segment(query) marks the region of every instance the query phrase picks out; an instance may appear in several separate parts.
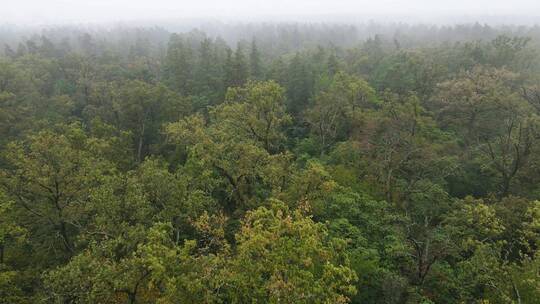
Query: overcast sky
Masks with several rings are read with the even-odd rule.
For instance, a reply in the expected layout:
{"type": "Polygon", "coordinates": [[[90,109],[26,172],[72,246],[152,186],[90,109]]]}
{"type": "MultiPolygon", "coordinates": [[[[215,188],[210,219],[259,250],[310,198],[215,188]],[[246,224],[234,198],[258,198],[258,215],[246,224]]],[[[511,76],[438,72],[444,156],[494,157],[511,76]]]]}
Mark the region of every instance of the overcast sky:
{"type": "Polygon", "coordinates": [[[202,18],[253,20],[275,18],[282,19],[307,18],[305,19],[327,18],[334,16],[413,16],[423,17],[444,16],[521,16],[536,17],[540,16],[540,0],[188,0],[0,0],[0,23],[33,24],[49,23],[58,24],[62,23],[113,22],[136,20],[166,20],[185,18],[195,19],[202,18]]]}

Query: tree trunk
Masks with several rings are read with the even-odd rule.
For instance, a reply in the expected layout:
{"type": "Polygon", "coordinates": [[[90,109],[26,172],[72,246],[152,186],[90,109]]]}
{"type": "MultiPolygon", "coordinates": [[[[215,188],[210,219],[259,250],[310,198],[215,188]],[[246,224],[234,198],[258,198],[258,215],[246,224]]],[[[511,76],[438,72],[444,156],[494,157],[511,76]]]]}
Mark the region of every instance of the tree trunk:
{"type": "Polygon", "coordinates": [[[510,185],[511,181],[511,178],[509,177],[504,177],[503,180],[502,187],[499,199],[501,199],[505,197],[509,194],[510,185]]]}
{"type": "Polygon", "coordinates": [[[385,192],[387,202],[389,203],[393,202],[392,195],[392,179],[393,169],[389,169],[389,170],[386,177],[385,186],[385,192]]]}
{"type": "Polygon", "coordinates": [[[139,137],[137,152],[137,162],[140,163],[141,163],[142,159],[142,151],[144,140],[145,125],[143,121],[141,131],[139,137]]]}
{"type": "Polygon", "coordinates": [[[0,244],[0,264],[3,264],[4,262],[4,244],[0,244]]]}
{"type": "Polygon", "coordinates": [[[128,292],[128,304],[135,304],[136,302],[136,293],[134,292],[128,292]]]}
{"type": "Polygon", "coordinates": [[[515,295],[516,296],[517,304],[521,304],[522,302],[519,290],[518,290],[516,285],[515,282],[512,281],[512,284],[515,295]]]}
{"type": "Polygon", "coordinates": [[[72,252],[73,254],[73,249],[70,243],[69,236],[68,238],[67,230],[65,222],[61,221],[60,224],[60,233],[62,237],[66,251],[71,254],[72,252]]]}

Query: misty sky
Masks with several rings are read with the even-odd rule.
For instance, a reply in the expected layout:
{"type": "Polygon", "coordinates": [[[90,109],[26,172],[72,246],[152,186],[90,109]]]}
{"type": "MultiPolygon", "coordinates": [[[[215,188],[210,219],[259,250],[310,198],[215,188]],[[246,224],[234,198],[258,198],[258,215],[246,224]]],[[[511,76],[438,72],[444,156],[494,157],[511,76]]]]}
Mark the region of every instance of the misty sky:
{"type": "Polygon", "coordinates": [[[329,16],[389,16],[394,15],[427,17],[440,16],[523,16],[536,17],[540,16],[540,0],[265,0],[119,0],[0,0],[0,23],[30,24],[49,23],[59,24],[60,23],[113,22],[135,20],[158,20],[186,18],[228,18],[249,20],[278,18],[285,19],[303,18],[322,19],[329,16]]]}

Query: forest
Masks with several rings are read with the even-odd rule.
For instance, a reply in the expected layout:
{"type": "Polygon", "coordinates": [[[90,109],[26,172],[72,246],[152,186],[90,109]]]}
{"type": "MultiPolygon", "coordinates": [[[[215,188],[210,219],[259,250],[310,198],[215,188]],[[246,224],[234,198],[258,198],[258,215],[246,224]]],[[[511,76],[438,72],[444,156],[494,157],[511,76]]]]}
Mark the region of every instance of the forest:
{"type": "Polygon", "coordinates": [[[50,27],[39,31],[0,25],[0,179],[0,304],[42,303],[424,303],[540,303],[540,27],[469,24],[449,26],[368,24],[352,25],[278,23],[231,25],[173,31],[158,27],[50,27]]]}

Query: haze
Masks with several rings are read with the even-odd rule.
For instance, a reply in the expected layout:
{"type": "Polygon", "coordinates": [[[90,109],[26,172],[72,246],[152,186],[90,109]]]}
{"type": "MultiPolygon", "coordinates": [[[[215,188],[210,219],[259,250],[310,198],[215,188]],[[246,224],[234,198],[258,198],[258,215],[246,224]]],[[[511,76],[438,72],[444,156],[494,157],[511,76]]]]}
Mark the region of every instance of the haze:
{"type": "Polygon", "coordinates": [[[401,1],[383,0],[294,0],[253,1],[245,0],[200,0],[196,1],[170,0],[57,0],[3,0],[6,2],[0,12],[0,23],[10,23],[19,25],[106,22],[117,22],[137,20],[144,20],[148,21],[208,18],[243,20],[248,21],[275,20],[297,20],[324,21],[346,19],[350,21],[360,17],[381,18],[389,18],[393,16],[405,16],[419,18],[423,20],[436,21],[441,17],[494,18],[498,17],[513,18],[511,22],[515,23],[516,18],[536,22],[540,9],[540,1],[536,0],[454,0],[450,1],[416,0],[401,1]]]}

